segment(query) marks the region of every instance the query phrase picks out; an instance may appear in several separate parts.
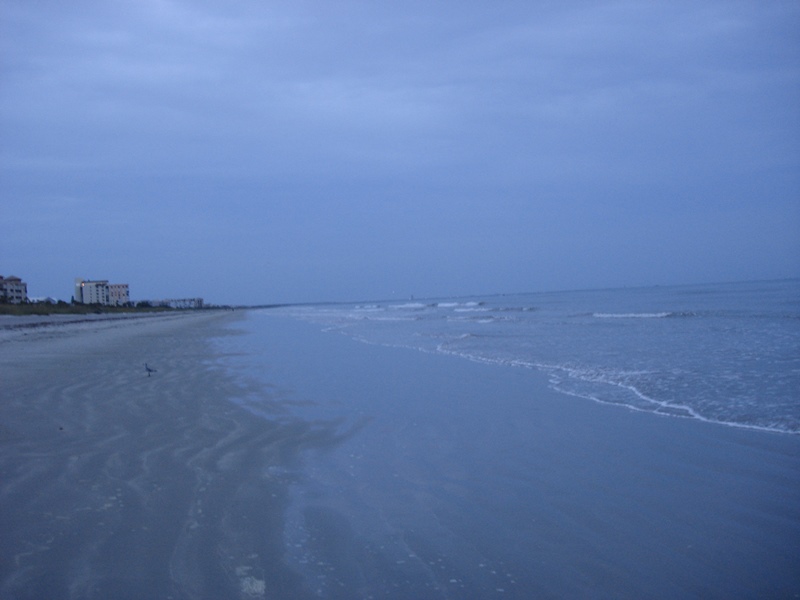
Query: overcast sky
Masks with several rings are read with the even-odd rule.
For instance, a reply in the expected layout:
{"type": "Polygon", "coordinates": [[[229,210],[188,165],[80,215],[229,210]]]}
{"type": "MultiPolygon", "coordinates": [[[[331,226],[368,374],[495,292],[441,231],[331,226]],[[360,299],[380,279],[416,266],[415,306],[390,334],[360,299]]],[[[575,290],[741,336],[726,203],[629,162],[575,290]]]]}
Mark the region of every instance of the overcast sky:
{"type": "Polygon", "coordinates": [[[27,280],[30,295],[70,299],[74,277],[130,283],[132,299],[202,296],[209,302],[240,303],[378,299],[800,277],[800,3],[793,1],[450,1],[0,0],[0,272],[27,280]]]}

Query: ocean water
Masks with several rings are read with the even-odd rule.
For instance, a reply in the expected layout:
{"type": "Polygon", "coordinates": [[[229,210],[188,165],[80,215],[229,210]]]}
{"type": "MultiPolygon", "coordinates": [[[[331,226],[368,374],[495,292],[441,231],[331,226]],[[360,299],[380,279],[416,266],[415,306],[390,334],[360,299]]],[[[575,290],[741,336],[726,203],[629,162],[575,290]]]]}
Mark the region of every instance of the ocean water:
{"type": "MultiPolygon", "coordinates": [[[[287,501],[281,515],[283,551],[263,553],[263,573],[281,563],[311,598],[350,599],[547,598],[726,598],[791,597],[800,592],[795,558],[800,550],[800,468],[798,390],[800,336],[799,281],[296,306],[251,311],[231,325],[242,334],[218,337],[219,360],[241,383],[241,393],[229,399],[286,434],[261,441],[272,463],[258,477],[287,501]]],[[[256,570],[247,573],[273,591],[282,585],[256,570]]]]}
{"type": "Polygon", "coordinates": [[[800,433],[800,280],[523,294],[284,307],[274,312],[311,322],[368,343],[453,355],[470,360],[545,371],[554,390],[593,401],[656,414],[697,419],[726,425],[791,433],[800,433]]]}

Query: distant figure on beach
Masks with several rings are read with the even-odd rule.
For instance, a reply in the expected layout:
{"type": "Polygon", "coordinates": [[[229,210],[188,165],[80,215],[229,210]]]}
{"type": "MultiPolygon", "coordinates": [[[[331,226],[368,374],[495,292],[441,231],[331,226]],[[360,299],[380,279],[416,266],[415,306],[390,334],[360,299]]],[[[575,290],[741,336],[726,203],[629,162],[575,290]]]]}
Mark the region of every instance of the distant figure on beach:
{"type": "Polygon", "coordinates": [[[149,378],[151,375],[151,373],[158,372],[154,369],[149,367],[147,363],[144,364],[145,368],[149,378]]]}

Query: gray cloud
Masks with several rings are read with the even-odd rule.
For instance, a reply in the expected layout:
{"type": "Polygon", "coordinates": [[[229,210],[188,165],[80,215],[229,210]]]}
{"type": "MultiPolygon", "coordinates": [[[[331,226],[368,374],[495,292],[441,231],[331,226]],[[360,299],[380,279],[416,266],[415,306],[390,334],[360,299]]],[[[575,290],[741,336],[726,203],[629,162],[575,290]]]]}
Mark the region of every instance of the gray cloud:
{"type": "Polygon", "coordinates": [[[158,1],[93,3],[0,1],[0,161],[3,211],[15,229],[0,242],[3,270],[26,277],[34,291],[64,296],[74,275],[129,280],[135,295],[204,295],[219,302],[361,298],[411,294],[458,294],[558,288],[797,276],[800,272],[798,182],[800,47],[796,36],[799,8],[783,2],[691,2],[654,5],[646,2],[474,3],[275,3],[158,1]]]}

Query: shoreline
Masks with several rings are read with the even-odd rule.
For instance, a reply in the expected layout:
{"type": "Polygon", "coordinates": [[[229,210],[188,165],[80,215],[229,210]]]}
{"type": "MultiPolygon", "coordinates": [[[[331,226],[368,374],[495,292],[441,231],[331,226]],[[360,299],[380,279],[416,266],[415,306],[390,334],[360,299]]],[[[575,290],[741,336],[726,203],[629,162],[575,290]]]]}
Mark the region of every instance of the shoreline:
{"type": "MultiPolygon", "coordinates": [[[[0,332],[51,327],[56,327],[89,323],[102,323],[108,321],[128,322],[141,319],[178,317],[203,314],[195,311],[155,311],[151,312],[142,312],[78,314],[20,315],[0,315],[0,332]]],[[[218,309],[208,309],[206,313],[210,312],[218,309]]]]}
{"type": "MultiPolygon", "coordinates": [[[[636,406],[599,399],[595,397],[561,389],[555,384],[550,384],[550,388],[557,393],[587,401],[606,407],[624,409],[634,412],[638,412],[656,417],[682,419],[701,422],[710,425],[719,426],[762,433],[795,436],[800,435],[800,431],[740,423],[733,421],[718,420],[702,416],[693,410],[683,407],[689,414],[683,414],[657,409],[647,409],[636,406]]],[[[537,371],[548,377],[553,368],[534,367],[537,371]]]]}
{"type": "Polygon", "coordinates": [[[5,344],[10,343],[22,351],[30,347],[29,343],[20,345],[19,342],[34,342],[38,341],[55,343],[88,334],[96,336],[115,331],[126,335],[141,332],[136,327],[149,327],[164,324],[187,322],[195,319],[199,322],[228,314],[219,311],[189,312],[176,312],[159,312],[138,314],[126,313],[115,315],[61,315],[16,317],[0,316],[0,349],[5,344]]]}

